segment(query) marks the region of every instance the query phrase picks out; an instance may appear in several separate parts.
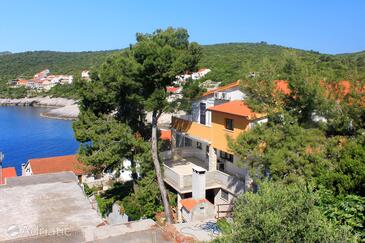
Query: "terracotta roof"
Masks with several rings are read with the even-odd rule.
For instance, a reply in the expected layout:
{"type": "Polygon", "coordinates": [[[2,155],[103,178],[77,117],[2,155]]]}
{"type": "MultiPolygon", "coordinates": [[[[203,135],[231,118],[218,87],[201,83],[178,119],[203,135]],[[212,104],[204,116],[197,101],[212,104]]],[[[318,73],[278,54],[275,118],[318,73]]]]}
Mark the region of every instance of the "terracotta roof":
{"type": "Polygon", "coordinates": [[[207,108],[208,110],[213,111],[225,113],[234,115],[239,116],[247,117],[250,120],[259,118],[264,116],[264,114],[261,114],[253,112],[243,101],[239,100],[234,100],[236,101],[232,101],[221,104],[211,107],[207,108]]]}
{"type": "Polygon", "coordinates": [[[18,80],[17,83],[20,84],[27,84],[28,82],[28,80],[18,80]]]}
{"type": "Polygon", "coordinates": [[[160,134],[160,139],[163,140],[170,140],[171,142],[172,134],[171,130],[160,130],[161,136],[160,134]]]}
{"type": "Polygon", "coordinates": [[[239,79],[238,81],[228,84],[224,86],[219,87],[216,89],[211,90],[204,93],[203,93],[202,97],[210,95],[215,93],[216,92],[227,90],[233,88],[238,87],[240,83],[239,79]]]}
{"type": "Polygon", "coordinates": [[[16,175],[16,171],[14,167],[8,167],[6,168],[0,168],[0,170],[3,170],[2,171],[0,179],[0,184],[5,184],[7,178],[10,178],[18,176],[16,175]]]}
{"type": "Polygon", "coordinates": [[[191,198],[185,198],[187,199],[182,199],[180,202],[182,206],[188,210],[190,213],[194,207],[198,204],[203,203],[211,203],[206,199],[205,198],[203,199],[198,200],[191,198]]]}
{"type": "Polygon", "coordinates": [[[290,90],[288,82],[284,80],[276,80],[274,81],[276,85],[275,89],[280,92],[286,95],[289,95],[291,92],[291,90],[290,90]]]}
{"type": "Polygon", "coordinates": [[[202,68],[198,70],[198,72],[202,72],[208,69],[209,68],[202,68]]]}
{"type": "Polygon", "coordinates": [[[177,91],[179,88],[177,87],[169,86],[167,87],[166,88],[167,92],[173,93],[177,91]]]}
{"type": "Polygon", "coordinates": [[[75,173],[76,175],[80,175],[87,174],[88,170],[86,166],[80,162],[77,158],[77,155],[66,155],[68,156],[63,156],[44,158],[35,159],[31,159],[27,162],[31,165],[30,166],[33,174],[37,174],[54,173],[58,172],[71,171],[75,173]]]}

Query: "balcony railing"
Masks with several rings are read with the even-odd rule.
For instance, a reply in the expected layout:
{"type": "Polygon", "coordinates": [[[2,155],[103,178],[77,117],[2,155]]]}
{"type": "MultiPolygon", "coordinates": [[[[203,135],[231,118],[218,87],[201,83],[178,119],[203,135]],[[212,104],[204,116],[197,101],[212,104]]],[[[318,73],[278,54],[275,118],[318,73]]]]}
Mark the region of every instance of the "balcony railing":
{"type": "MultiPolygon", "coordinates": [[[[234,176],[225,173],[220,171],[207,171],[206,176],[206,188],[221,188],[230,192],[234,194],[239,194],[244,192],[244,182],[240,179],[234,176]]],[[[171,168],[164,163],[164,178],[166,182],[180,192],[190,192],[192,189],[192,175],[185,175],[179,174],[171,168]]]]}

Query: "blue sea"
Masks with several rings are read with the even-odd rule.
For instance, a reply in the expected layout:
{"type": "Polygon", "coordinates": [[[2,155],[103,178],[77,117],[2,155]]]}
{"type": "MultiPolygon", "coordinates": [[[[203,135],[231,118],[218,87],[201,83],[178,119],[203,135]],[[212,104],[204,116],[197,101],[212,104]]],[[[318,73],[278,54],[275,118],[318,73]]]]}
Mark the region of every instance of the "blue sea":
{"type": "Polygon", "coordinates": [[[21,164],[26,162],[30,159],[37,158],[67,155],[76,153],[79,147],[79,143],[75,139],[73,134],[72,123],[71,121],[59,120],[40,117],[40,114],[48,109],[43,108],[25,107],[0,107],[0,152],[4,153],[5,157],[3,161],[3,167],[8,167],[12,166],[16,168],[18,175],[21,175],[21,164]]]}

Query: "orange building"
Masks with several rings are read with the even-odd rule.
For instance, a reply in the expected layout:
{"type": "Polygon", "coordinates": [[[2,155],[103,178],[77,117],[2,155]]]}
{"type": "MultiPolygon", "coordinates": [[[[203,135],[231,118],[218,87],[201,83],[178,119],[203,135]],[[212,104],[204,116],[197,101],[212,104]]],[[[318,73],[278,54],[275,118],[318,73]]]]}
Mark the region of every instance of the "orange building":
{"type": "Polygon", "coordinates": [[[197,100],[193,104],[191,114],[183,116],[174,116],[172,119],[172,146],[171,153],[165,153],[164,171],[166,184],[173,188],[177,193],[179,201],[189,198],[193,194],[195,190],[201,191],[204,186],[205,198],[215,206],[217,211],[225,211],[226,214],[232,207],[232,200],[245,190],[245,183],[248,179],[246,170],[238,166],[236,162],[241,160],[233,154],[228,145],[228,138],[236,139],[238,135],[256,124],[268,121],[265,115],[253,112],[244,102],[245,95],[240,89],[240,82],[238,81],[209,91],[205,93],[197,100]],[[193,185],[192,178],[193,171],[198,169],[204,174],[204,185],[193,185]]]}

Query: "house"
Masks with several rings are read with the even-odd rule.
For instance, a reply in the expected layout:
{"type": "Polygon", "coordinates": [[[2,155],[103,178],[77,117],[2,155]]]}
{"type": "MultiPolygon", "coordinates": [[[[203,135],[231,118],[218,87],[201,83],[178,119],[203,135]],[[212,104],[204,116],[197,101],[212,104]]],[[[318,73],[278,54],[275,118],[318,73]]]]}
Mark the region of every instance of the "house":
{"type": "MultiPolygon", "coordinates": [[[[190,198],[194,187],[192,183],[193,168],[198,167],[206,170],[205,177],[205,191],[206,199],[216,207],[216,213],[219,206],[221,211],[229,211],[232,207],[232,202],[240,193],[244,192],[246,183],[251,183],[246,170],[241,168],[237,167],[235,162],[240,159],[229,150],[227,141],[227,137],[234,139],[242,132],[246,131],[257,124],[262,123],[267,121],[265,114],[260,114],[252,111],[244,102],[245,95],[240,89],[240,81],[235,82],[204,93],[199,99],[193,102],[191,115],[173,116],[171,125],[172,135],[172,140],[171,153],[164,153],[164,178],[165,182],[171,189],[177,193],[179,203],[179,207],[182,207],[181,202],[183,199],[190,198]]],[[[182,214],[178,216],[182,220],[182,214]]]]}
{"type": "Polygon", "coordinates": [[[22,80],[17,80],[16,85],[16,86],[20,87],[24,86],[23,87],[27,86],[27,85],[29,81],[28,80],[20,79],[22,80]]]}
{"type": "Polygon", "coordinates": [[[5,184],[6,184],[6,182],[8,178],[12,178],[17,176],[15,168],[13,167],[1,168],[0,166],[0,185],[5,184]]]}
{"type": "Polygon", "coordinates": [[[93,174],[91,166],[87,166],[78,160],[77,155],[67,155],[65,156],[61,156],[45,158],[31,159],[26,163],[22,165],[22,176],[27,176],[41,174],[55,173],[69,171],[73,172],[78,178],[80,184],[86,184],[90,187],[102,187],[104,191],[110,187],[110,183],[109,183],[112,179],[116,179],[118,181],[127,181],[132,180],[132,174],[130,168],[132,163],[128,160],[123,160],[123,166],[118,174],[116,169],[115,171],[106,170],[102,173],[98,174],[93,174]],[[117,173],[119,176],[117,177],[117,173]]]}
{"type": "Polygon", "coordinates": [[[40,72],[35,74],[33,78],[35,80],[40,80],[46,78],[47,76],[50,72],[50,70],[48,69],[46,69],[40,72]]]}
{"type": "Polygon", "coordinates": [[[73,172],[79,179],[80,182],[82,183],[90,173],[88,168],[78,160],[76,155],[68,155],[66,156],[61,156],[45,158],[30,159],[27,163],[22,165],[22,176],[26,176],[42,174],[55,173],[69,171],[73,172]]]}

